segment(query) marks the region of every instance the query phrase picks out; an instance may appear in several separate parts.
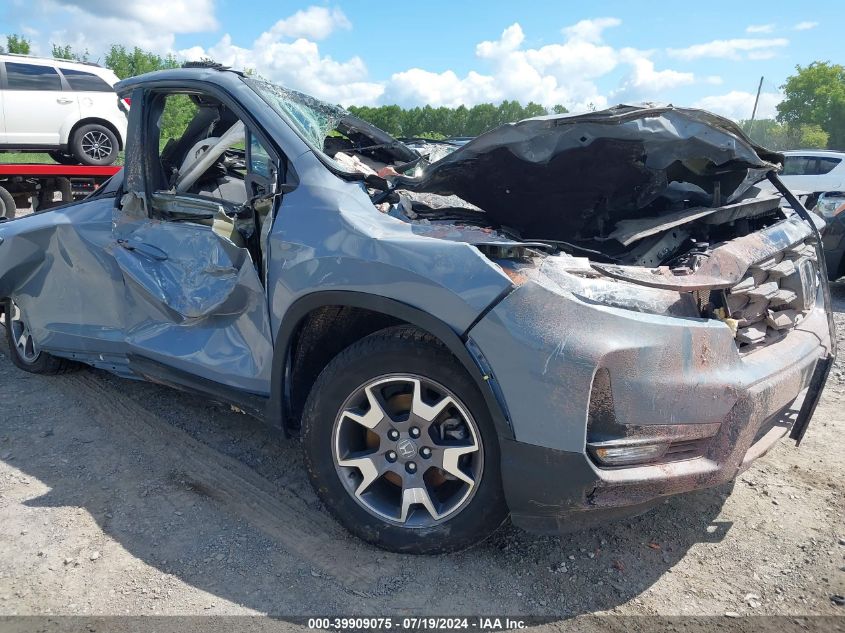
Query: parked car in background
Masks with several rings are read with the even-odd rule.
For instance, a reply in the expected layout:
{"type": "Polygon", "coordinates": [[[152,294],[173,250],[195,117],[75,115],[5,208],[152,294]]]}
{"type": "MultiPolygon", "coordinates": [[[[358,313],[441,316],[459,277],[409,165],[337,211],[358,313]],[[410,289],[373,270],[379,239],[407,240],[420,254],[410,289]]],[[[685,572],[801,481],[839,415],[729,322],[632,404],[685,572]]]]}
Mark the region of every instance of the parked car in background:
{"type": "MultiPolygon", "coordinates": [[[[823,240],[828,278],[832,281],[845,275],[845,225],[840,215],[845,208],[843,194],[845,190],[845,153],[825,150],[794,150],[783,152],[784,160],[780,180],[801,199],[806,208],[812,209],[825,220],[827,225],[823,231],[823,240]]],[[[765,181],[756,185],[762,197],[775,193],[774,185],[765,181]]]]}
{"type": "Polygon", "coordinates": [[[813,210],[825,220],[826,226],[822,233],[824,250],[829,280],[834,281],[845,275],[845,191],[830,191],[820,194],[813,210]]]}
{"type": "Polygon", "coordinates": [[[114,163],[125,143],[127,124],[128,102],[119,100],[113,88],[118,79],[112,71],[94,64],[10,54],[0,55],[0,151],[48,151],[54,160],[63,164],[108,165],[114,163]]]}
{"type": "MultiPolygon", "coordinates": [[[[821,193],[845,190],[845,153],[836,151],[818,150],[792,150],[783,152],[785,158],[780,178],[787,187],[794,192],[808,195],[807,206],[812,208],[821,193]]],[[[760,188],[764,191],[773,190],[772,186],[762,182],[760,188]]]]}

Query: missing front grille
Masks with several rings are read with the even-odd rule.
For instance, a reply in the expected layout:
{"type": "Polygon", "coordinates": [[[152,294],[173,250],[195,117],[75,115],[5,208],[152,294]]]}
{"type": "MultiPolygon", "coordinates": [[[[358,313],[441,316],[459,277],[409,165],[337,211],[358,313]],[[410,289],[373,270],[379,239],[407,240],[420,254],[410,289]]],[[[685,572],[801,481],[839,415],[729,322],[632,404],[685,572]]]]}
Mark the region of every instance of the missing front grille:
{"type": "Polygon", "coordinates": [[[736,341],[741,352],[746,353],[765,347],[782,339],[803,320],[815,304],[819,281],[816,251],[811,240],[805,240],[750,266],[745,276],[727,292],[726,303],[730,316],[737,322],[736,341]]]}

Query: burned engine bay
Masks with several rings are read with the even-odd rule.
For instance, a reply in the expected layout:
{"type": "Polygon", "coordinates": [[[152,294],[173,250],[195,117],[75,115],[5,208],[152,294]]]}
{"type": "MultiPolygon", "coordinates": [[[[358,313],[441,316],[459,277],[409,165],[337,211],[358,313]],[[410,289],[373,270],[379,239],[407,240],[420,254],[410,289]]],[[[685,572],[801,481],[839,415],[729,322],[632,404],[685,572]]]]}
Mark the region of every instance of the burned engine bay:
{"type": "Polygon", "coordinates": [[[595,261],[638,266],[678,265],[714,244],[742,236],[782,219],[779,196],[757,199],[754,185],[782,163],[782,156],[753,145],[733,122],[699,110],[621,106],[612,109],[578,116],[548,116],[505,125],[483,135],[412,176],[400,175],[382,188],[372,175],[368,181],[375,203],[391,202],[400,206],[392,212],[415,221],[445,222],[495,229],[506,241],[544,243],[547,250],[586,256],[595,261]]]}
{"type": "Polygon", "coordinates": [[[402,144],[361,120],[346,116],[337,127],[344,134],[326,137],[323,151],[346,169],[364,175],[373,201],[380,210],[407,221],[482,228],[496,231],[496,242],[528,245],[546,252],[562,252],[589,257],[592,261],[637,266],[685,266],[713,245],[754,232],[784,218],[778,195],[758,198],[755,185],[783,163],[783,156],[754,145],[733,122],[703,111],[670,107],[618,106],[608,110],[577,116],[557,115],[526,120],[492,130],[430,165],[402,144]]]}
{"type": "Polygon", "coordinates": [[[816,258],[808,228],[778,195],[761,195],[756,184],[781,167],[783,156],[753,144],[733,122],[700,110],[667,107],[621,106],[578,116],[555,115],[527,120],[493,129],[434,163],[414,159],[383,138],[355,148],[360,139],[327,142],[327,152],[346,168],[362,175],[376,209],[413,225],[415,234],[470,243],[501,266],[517,285],[535,270],[588,299],[597,299],[596,289],[574,288],[572,278],[594,278],[605,284],[600,300],[613,305],[622,280],[640,286],[638,298],[628,293],[616,304],[631,309],[719,319],[729,324],[740,347],[769,343],[801,320],[815,298],[813,277],[816,258]]]}

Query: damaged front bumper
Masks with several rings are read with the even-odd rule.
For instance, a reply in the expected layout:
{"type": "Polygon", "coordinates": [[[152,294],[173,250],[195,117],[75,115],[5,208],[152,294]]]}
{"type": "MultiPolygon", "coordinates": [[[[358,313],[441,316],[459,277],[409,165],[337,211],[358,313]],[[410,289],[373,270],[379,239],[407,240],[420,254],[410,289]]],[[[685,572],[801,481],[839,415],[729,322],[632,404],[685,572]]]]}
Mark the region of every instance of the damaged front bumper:
{"type": "Polygon", "coordinates": [[[832,326],[826,310],[827,289],[823,278],[801,322],[774,341],[742,353],[730,324],[719,320],[637,312],[590,301],[567,290],[543,275],[524,283],[500,303],[470,332],[471,347],[480,351],[512,425],[513,439],[502,439],[502,473],[506,496],[515,524],[536,532],[559,532],[619,516],[629,516],[648,508],[664,496],[717,485],[733,479],[793,428],[799,438],[818,400],[832,355],[832,326]],[[626,429],[628,440],[664,443],[665,451],[654,462],[614,467],[603,466],[594,449],[606,429],[626,429]]]}

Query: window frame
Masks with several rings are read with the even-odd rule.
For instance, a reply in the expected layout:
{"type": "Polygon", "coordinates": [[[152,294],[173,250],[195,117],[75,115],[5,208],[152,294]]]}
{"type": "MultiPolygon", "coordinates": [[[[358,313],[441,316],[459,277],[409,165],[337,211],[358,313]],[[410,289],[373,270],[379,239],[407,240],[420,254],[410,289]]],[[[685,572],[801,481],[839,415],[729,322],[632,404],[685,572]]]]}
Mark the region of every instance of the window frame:
{"type": "MultiPolygon", "coordinates": [[[[157,110],[152,107],[157,98],[175,94],[196,95],[203,95],[217,100],[227,108],[245,125],[246,136],[255,136],[267,152],[271,161],[276,167],[275,175],[277,191],[281,186],[287,174],[289,164],[284,154],[268,136],[257,122],[237,100],[227,93],[206,84],[197,85],[196,82],[186,81],[177,84],[171,81],[166,81],[141,89],[143,93],[142,108],[135,108],[135,101],[133,97],[133,111],[142,110],[141,135],[146,146],[145,151],[137,152],[136,160],[141,160],[146,202],[145,203],[147,218],[157,218],[152,202],[152,194],[168,190],[152,186],[160,170],[160,163],[161,152],[157,143],[151,143],[153,134],[160,141],[160,130],[154,131],[157,127],[153,116],[157,110]]],[[[203,198],[219,202],[225,202],[215,198],[203,198]]],[[[163,103],[158,116],[163,112],[163,103]]]]}

